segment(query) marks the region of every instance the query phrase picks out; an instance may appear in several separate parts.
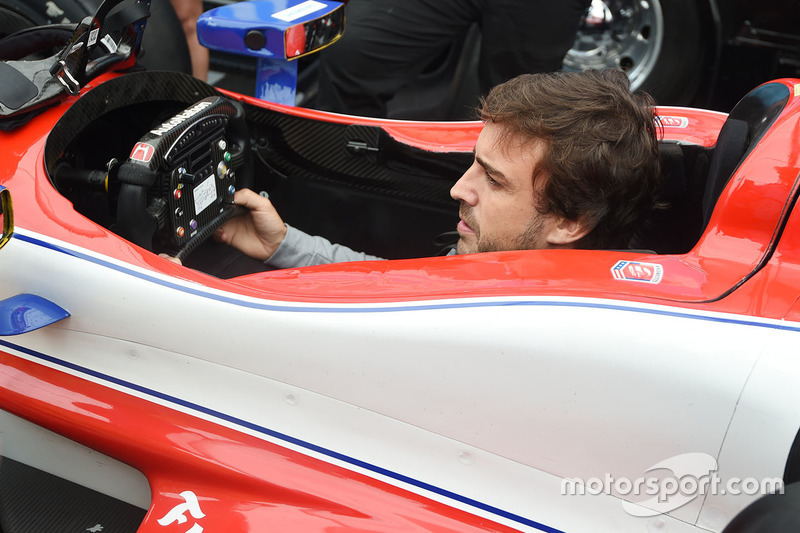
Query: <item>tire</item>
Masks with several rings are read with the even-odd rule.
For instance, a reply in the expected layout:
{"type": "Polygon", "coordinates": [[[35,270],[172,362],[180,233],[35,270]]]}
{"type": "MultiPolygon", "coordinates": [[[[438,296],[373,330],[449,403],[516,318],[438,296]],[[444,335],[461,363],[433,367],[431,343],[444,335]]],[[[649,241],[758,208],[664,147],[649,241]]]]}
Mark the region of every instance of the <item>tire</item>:
{"type": "Polygon", "coordinates": [[[568,53],[564,62],[564,70],[620,68],[628,72],[632,90],[649,92],[660,105],[687,105],[692,103],[699,88],[706,65],[705,58],[708,48],[703,35],[700,0],[594,0],[582,23],[574,47],[568,53]]]}
{"type": "MultiPolygon", "coordinates": [[[[191,61],[181,25],[169,0],[153,0],[151,4],[151,16],[148,20],[143,40],[144,53],[138,64],[150,70],[168,70],[191,73],[191,61]]],[[[93,15],[103,0],[0,0],[0,38],[26,28],[51,24],[76,23],[88,15],[93,15]]]]}
{"type": "Polygon", "coordinates": [[[725,528],[722,533],[757,533],[798,531],[800,527],[800,484],[786,485],[783,493],[766,495],[759,498],[737,514],[734,518],[725,528]]]}

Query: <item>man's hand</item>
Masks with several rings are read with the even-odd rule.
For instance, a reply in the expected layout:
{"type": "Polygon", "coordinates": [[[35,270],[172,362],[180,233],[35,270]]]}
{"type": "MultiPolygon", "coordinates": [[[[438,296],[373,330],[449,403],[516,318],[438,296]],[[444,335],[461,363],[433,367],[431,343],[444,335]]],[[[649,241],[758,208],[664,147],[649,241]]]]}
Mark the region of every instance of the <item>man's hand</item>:
{"type": "Polygon", "coordinates": [[[176,257],[171,256],[165,253],[160,253],[157,255],[177,264],[182,265],[182,261],[176,257]]]}
{"type": "Polygon", "coordinates": [[[225,224],[216,232],[215,237],[219,241],[234,247],[249,256],[262,261],[266,260],[273,254],[285,237],[287,230],[282,220],[269,199],[260,196],[251,190],[247,189],[236,190],[234,197],[234,203],[247,208],[249,213],[232,219],[225,224]]]}

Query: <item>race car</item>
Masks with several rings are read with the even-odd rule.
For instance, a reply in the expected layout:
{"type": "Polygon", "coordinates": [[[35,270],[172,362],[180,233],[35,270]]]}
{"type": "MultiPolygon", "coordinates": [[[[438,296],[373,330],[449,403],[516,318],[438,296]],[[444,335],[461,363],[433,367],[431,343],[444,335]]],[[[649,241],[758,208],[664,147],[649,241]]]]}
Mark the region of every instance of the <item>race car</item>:
{"type": "Polygon", "coordinates": [[[35,95],[26,101],[6,85],[0,93],[2,233],[0,237],[0,527],[4,531],[122,531],[199,533],[205,531],[721,531],[749,503],[800,479],[800,364],[795,360],[800,333],[800,213],[794,210],[800,184],[800,79],[778,79],[753,89],[728,113],[666,106],[657,109],[667,208],[652,212],[624,250],[531,250],[445,256],[439,236],[455,229],[458,208],[447,192],[470,163],[481,122],[409,122],[336,115],[267,102],[217,89],[185,74],[131,69],[142,25],[131,15],[132,25],[107,34],[102,16],[87,20],[59,53],[34,62],[2,61],[0,73],[35,95]],[[209,236],[235,212],[230,195],[243,186],[267,194],[289,224],[387,259],[241,274],[206,259],[225,256],[209,236]],[[183,257],[180,266],[159,253],[183,257]]]}

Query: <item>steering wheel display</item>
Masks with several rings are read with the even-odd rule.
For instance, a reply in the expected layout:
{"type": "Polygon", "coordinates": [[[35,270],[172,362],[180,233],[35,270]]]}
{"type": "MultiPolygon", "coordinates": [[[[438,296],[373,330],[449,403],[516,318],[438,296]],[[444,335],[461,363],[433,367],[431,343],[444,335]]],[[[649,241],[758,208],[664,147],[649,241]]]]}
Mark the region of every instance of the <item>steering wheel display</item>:
{"type": "Polygon", "coordinates": [[[248,140],[242,106],[236,102],[219,96],[211,96],[198,101],[145,134],[132,148],[128,160],[120,165],[115,175],[119,185],[116,231],[122,236],[148,249],[156,248],[182,258],[220,226],[239,212],[232,203],[236,187],[247,186],[249,170],[245,168],[248,140]]]}

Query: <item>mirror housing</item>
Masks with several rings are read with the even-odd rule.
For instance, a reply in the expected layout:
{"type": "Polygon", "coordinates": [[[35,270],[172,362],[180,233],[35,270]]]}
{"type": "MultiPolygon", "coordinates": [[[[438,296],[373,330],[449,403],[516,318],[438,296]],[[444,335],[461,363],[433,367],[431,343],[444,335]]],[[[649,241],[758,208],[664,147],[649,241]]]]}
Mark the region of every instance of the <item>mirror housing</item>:
{"type": "Polygon", "coordinates": [[[344,3],[328,0],[247,0],[218,7],[202,14],[197,20],[197,32],[200,43],[210,49],[261,58],[293,60],[318,51],[337,41],[344,32],[344,3]]]}
{"type": "Polygon", "coordinates": [[[249,0],[225,5],[205,12],[198,18],[197,27],[198,40],[205,47],[214,50],[258,58],[255,97],[291,107],[296,104],[297,62],[293,60],[318,51],[336,42],[344,33],[344,3],[328,0],[249,0]]]}

